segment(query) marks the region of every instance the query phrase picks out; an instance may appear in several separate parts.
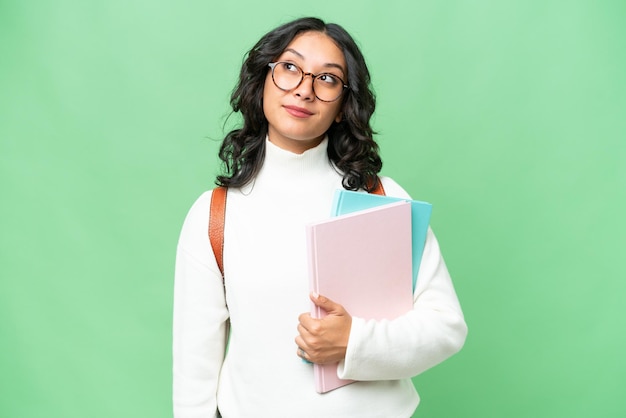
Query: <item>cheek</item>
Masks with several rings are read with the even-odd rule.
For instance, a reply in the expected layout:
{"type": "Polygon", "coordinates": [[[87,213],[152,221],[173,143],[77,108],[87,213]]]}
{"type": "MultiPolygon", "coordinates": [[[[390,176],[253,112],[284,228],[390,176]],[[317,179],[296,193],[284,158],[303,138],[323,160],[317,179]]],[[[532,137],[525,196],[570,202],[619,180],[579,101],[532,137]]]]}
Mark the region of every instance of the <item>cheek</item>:
{"type": "Polygon", "coordinates": [[[269,91],[272,83],[271,79],[271,75],[270,77],[269,73],[265,80],[263,87],[263,97],[265,98],[269,91]]]}
{"type": "Polygon", "coordinates": [[[263,106],[264,110],[270,108],[278,102],[283,92],[276,87],[273,82],[270,74],[266,79],[264,84],[262,97],[263,99],[263,106]]]}

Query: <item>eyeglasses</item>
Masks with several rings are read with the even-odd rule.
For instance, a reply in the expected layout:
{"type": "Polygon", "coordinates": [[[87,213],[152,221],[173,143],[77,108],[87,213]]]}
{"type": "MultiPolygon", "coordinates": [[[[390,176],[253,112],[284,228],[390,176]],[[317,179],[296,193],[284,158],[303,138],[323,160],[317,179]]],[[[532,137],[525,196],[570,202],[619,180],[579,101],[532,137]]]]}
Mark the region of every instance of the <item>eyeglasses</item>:
{"type": "Polygon", "coordinates": [[[324,102],[333,102],[340,98],[343,93],[344,89],[348,87],[342,79],[336,75],[331,73],[318,73],[320,74],[305,73],[298,65],[288,62],[275,62],[268,64],[272,71],[272,79],[276,87],[284,91],[292,90],[298,87],[302,82],[305,76],[311,76],[312,80],[312,89],[317,99],[324,102]]]}

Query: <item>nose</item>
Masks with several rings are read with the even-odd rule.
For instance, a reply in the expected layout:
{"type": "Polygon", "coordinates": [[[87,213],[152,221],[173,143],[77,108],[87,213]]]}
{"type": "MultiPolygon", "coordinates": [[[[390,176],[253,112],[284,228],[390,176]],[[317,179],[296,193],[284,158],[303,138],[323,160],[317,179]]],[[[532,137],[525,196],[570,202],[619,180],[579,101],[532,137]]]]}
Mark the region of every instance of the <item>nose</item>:
{"type": "Polygon", "coordinates": [[[303,77],[301,82],[294,90],[294,94],[304,100],[312,100],[315,96],[313,88],[314,78],[313,73],[303,73],[303,77]]]}

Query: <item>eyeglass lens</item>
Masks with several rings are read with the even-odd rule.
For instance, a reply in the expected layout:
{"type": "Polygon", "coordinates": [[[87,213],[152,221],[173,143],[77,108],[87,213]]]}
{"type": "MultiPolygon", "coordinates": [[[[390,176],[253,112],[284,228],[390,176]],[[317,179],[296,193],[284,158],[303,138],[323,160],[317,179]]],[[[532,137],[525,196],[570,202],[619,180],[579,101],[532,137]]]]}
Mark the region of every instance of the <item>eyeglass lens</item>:
{"type": "MultiPolygon", "coordinates": [[[[340,97],[344,88],[344,82],[336,75],[329,73],[322,73],[315,75],[309,74],[313,79],[313,91],[317,98],[322,101],[334,101],[340,97]]],[[[299,86],[304,77],[304,72],[296,64],[284,62],[279,62],[272,65],[273,69],[272,77],[274,82],[277,87],[283,90],[291,90],[299,86]]]]}

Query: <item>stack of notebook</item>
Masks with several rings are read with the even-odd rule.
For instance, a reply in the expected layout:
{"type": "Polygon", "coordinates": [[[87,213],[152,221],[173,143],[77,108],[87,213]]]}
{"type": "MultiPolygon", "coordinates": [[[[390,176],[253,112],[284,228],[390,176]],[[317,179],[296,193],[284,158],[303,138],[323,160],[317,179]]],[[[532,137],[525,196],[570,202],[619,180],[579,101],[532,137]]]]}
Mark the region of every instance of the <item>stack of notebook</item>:
{"type": "MultiPolygon", "coordinates": [[[[340,304],[353,316],[368,319],[393,319],[411,310],[413,306],[413,295],[432,208],[428,203],[384,196],[341,190],[336,193],[331,218],[307,226],[307,237],[310,285],[311,291],[323,295],[340,304]]],[[[337,364],[315,365],[314,370],[316,391],[324,393],[353,382],[337,378],[337,364]]],[[[314,305],[311,313],[313,318],[322,318],[326,313],[314,305]]]]}

